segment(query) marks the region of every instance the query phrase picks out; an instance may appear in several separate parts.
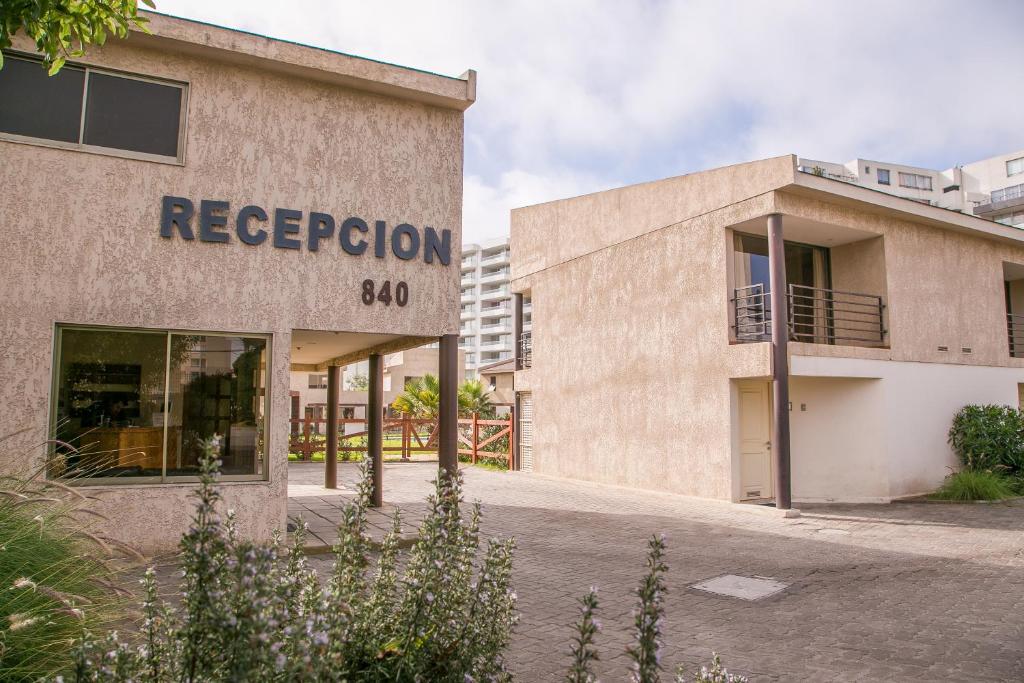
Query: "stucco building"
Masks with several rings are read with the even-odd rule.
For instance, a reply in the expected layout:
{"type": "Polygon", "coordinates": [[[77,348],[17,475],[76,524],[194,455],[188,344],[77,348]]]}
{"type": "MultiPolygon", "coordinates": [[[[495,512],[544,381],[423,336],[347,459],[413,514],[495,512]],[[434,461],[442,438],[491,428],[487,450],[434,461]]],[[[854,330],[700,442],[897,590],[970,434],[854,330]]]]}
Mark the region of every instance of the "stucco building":
{"type": "Polygon", "coordinates": [[[532,299],[534,326],[518,353],[515,386],[520,407],[520,463],[536,472],[733,501],[770,500],[789,488],[796,501],[882,501],[933,490],[957,463],[945,440],[953,413],[968,403],[1017,404],[1024,369],[1024,232],[1006,225],[798,170],[797,157],[784,156],[513,210],[512,215],[512,285],[517,301],[532,299]]]}
{"type": "MultiPolygon", "coordinates": [[[[156,14],[147,14],[151,35],[133,31],[126,41],[109,41],[48,79],[24,36],[17,36],[0,73],[0,219],[8,233],[0,261],[0,346],[0,469],[11,472],[46,466],[47,476],[91,487],[98,511],[110,518],[102,532],[146,551],[172,548],[187,526],[198,461],[207,446],[221,449],[225,505],[236,510],[241,534],[263,539],[285,523],[290,372],[327,372],[332,393],[339,391],[338,367],[368,359],[371,404],[382,405],[383,355],[437,341],[442,385],[441,459],[448,468],[454,464],[464,111],[475,99],[475,74],[448,77],[156,14]]],[[[380,440],[371,424],[371,456],[379,457],[380,440]]]]}

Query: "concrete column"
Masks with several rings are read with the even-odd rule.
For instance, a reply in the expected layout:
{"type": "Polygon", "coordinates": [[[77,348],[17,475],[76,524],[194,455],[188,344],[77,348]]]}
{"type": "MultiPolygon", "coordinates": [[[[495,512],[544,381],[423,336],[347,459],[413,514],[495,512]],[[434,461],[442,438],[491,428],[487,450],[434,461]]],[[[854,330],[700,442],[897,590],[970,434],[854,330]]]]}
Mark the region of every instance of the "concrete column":
{"type": "Polygon", "coordinates": [[[339,384],[340,378],[340,366],[329,366],[327,377],[328,381],[327,394],[326,418],[327,422],[325,462],[325,488],[332,489],[337,489],[338,425],[339,384]]]}
{"type": "Polygon", "coordinates": [[[768,218],[768,228],[771,314],[773,411],[773,434],[772,455],[776,508],[787,510],[792,507],[791,490],[788,354],[789,318],[782,214],[770,214],[768,218]]]}
{"type": "Polygon", "coordinates": [[[371,354],[369,358],[368,383],[367,426],[367,455],[372,467],[372,480],[371,507],[382,507],[382,478],[383,456],[382,450],[383,436],[383,360],[381,354],[371,354]]]}
{"type": "Polygon", "coordinates": [[[514,360],[514,369],[518,370],[522,369],[522,360],[521,337],[523,330],[523,295],[520,293],[513,293],[513,315],[514,321],[513,328],[514,350],[513,354],[514,360]]]}
{"type": "Polygon", "coordinates": [[[439,353],[439,433],[438,446],[439,466],[454,474],[458,468],[458,388],[459,381],[458,370],[458,334],[440,336],[439,353]]]}

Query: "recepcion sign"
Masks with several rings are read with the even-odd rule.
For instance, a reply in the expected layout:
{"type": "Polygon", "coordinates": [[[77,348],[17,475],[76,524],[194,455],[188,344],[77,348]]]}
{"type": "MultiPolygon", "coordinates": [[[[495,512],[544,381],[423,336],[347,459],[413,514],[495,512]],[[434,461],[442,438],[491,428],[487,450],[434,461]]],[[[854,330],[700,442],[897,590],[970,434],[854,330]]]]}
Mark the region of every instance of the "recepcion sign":
{"type": "Polygon", "coordinates": [[[339,226],[332,215],[320,212],[307,212],[285,208],[275,208],[272,216],[260,206],[248,205],[233,213],[228,201],[200,199],[198,213],[192,201],[184,197],[163,196],[159,234],[164,238],[173,239],[176,233],[186,240],[198,240],[204,242],[229,243],[233,236],[245,245],[258,246],[268,242],[275,248],[316,252],[334,242],[347,254],[360,257],[372,249],[374,257],[384,258],[389,250],[398,259],[412,260],[422,256],[424,262],[448,266],[451,261],[451,231],[447,229],[438,231],[426,225],[422,230],[408,223],[397,224],[388,232],[388,224],[382,220],[373,221],[373,227],[364,219],[354,216],[344,219],[339,226]]]}

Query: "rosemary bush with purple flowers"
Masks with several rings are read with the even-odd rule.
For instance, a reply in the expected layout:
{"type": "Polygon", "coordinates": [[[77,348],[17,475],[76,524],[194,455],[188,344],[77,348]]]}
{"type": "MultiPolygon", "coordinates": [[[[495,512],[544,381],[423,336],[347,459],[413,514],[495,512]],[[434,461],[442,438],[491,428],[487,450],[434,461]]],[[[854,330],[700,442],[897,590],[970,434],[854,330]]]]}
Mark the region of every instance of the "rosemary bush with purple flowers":
{"type": "Polygon", "coordinates": [[[237,539],[231,513],[222,519],[216,482],[218,462],[210,456],[203,461],[193,525],[182,541],[182,591],[180,607],[175,610],[158,597],[154,571],[146,572],[141,634],[128,642],[113,632],[105,637],[84,636],[68,679],[79,681],[449,681],[454,682],[510,680],[502,657],[517,618],[516,597],[510,587],[513,544],[510,540],[481,541],[479,504],[465,517],[462,512],[461,475],[440,474],[416,542],[404,555],[399,549],[400,516],[396,513],[391,531],[377,548],[367,534],[366,513],[370,500],[369,462],[365,462],[356,498],[343,510],[331,572],[321,581],[302,553],[302,528],[289,548],[278,539],[266,546],[237,539]]]}
{"type": "MultiPolygon", "coordinates": [[[[638,602],[634,614],[634,644],[626,650],[631,663],[630,680],[634,683],[659,683],[663,669],[661,659],[664,612],[663,602],[666,589],[664,575],[669,570],[664,561],[665,541],[663,536],[654,536],[648,543],[647,571],[636,592],[638,602]]],[[[593,670],[594,662],[601,660],[594,641],[602,628],[596,616],[599,605],[596,588],[592,588],[580,601],[581,607],[580,618],[575,625],[576,634],[571,647],[572,664],[566,679],[568,683],[596,683],[598,678],[593,670]]],[[[690,676],[682,665],[676,669],[674,683],[747,683],[747,677],[730,673],[722,667],[718,653],[713,653],[711,667],[703,666],[690,676]]]]}

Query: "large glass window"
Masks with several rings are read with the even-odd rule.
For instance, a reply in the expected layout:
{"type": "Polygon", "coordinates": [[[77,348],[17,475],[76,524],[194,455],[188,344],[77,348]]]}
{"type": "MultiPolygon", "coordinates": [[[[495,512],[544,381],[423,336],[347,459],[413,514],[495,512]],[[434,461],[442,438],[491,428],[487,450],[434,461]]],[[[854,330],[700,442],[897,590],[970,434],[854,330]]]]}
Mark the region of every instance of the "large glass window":
{"type": "MultiPolygon", "coordinates": [[[[736,289],[734,293],[737,319],[737,335],[747,339],[768,338],[769,330],[767,325],[771,315],[770,294],[770,267],[768,253],[768,241],[766,237],[741,233],[734,233],[734,266],[736,289]]],[[[794,321],[795,331],[798,335],[815,338],[823,332],[823,312],[820,308],[818,291],[830,288],[830,278],[828,252],[826,248],[785,241],[784,247],[786,278],[788,284],[795,288],[799,309],[794,321]]]]}
{"type": "Polygon", "coordinates": [[[1006,171],[1007,177],[1024,173],[1024,157],[1022,157],[1006,161],[1006,171]]]}
{"type": "Polygon", "coordinates": [[[185,99],[185,85],[106,72],[88,67],[67,65],[55,76],[49,76],[39,60],[5,54],[4,67],[0,72],[0,133],[57,142],[83,149],[121,150],[173,160],[182,159],[181,128],[185,99]]]}
{"type": "Polygon", "coordinates": [[[53,416],[57,443],[50,476],[70,478],[114,478],[156,482],[197,475],[199,460],[207,449],[217,450],[222,461],[222,474],[249,477],[265,476],[265,441],[267,338],[259,337],[90,328],[58,327],[57,354],[53,416]]]}

